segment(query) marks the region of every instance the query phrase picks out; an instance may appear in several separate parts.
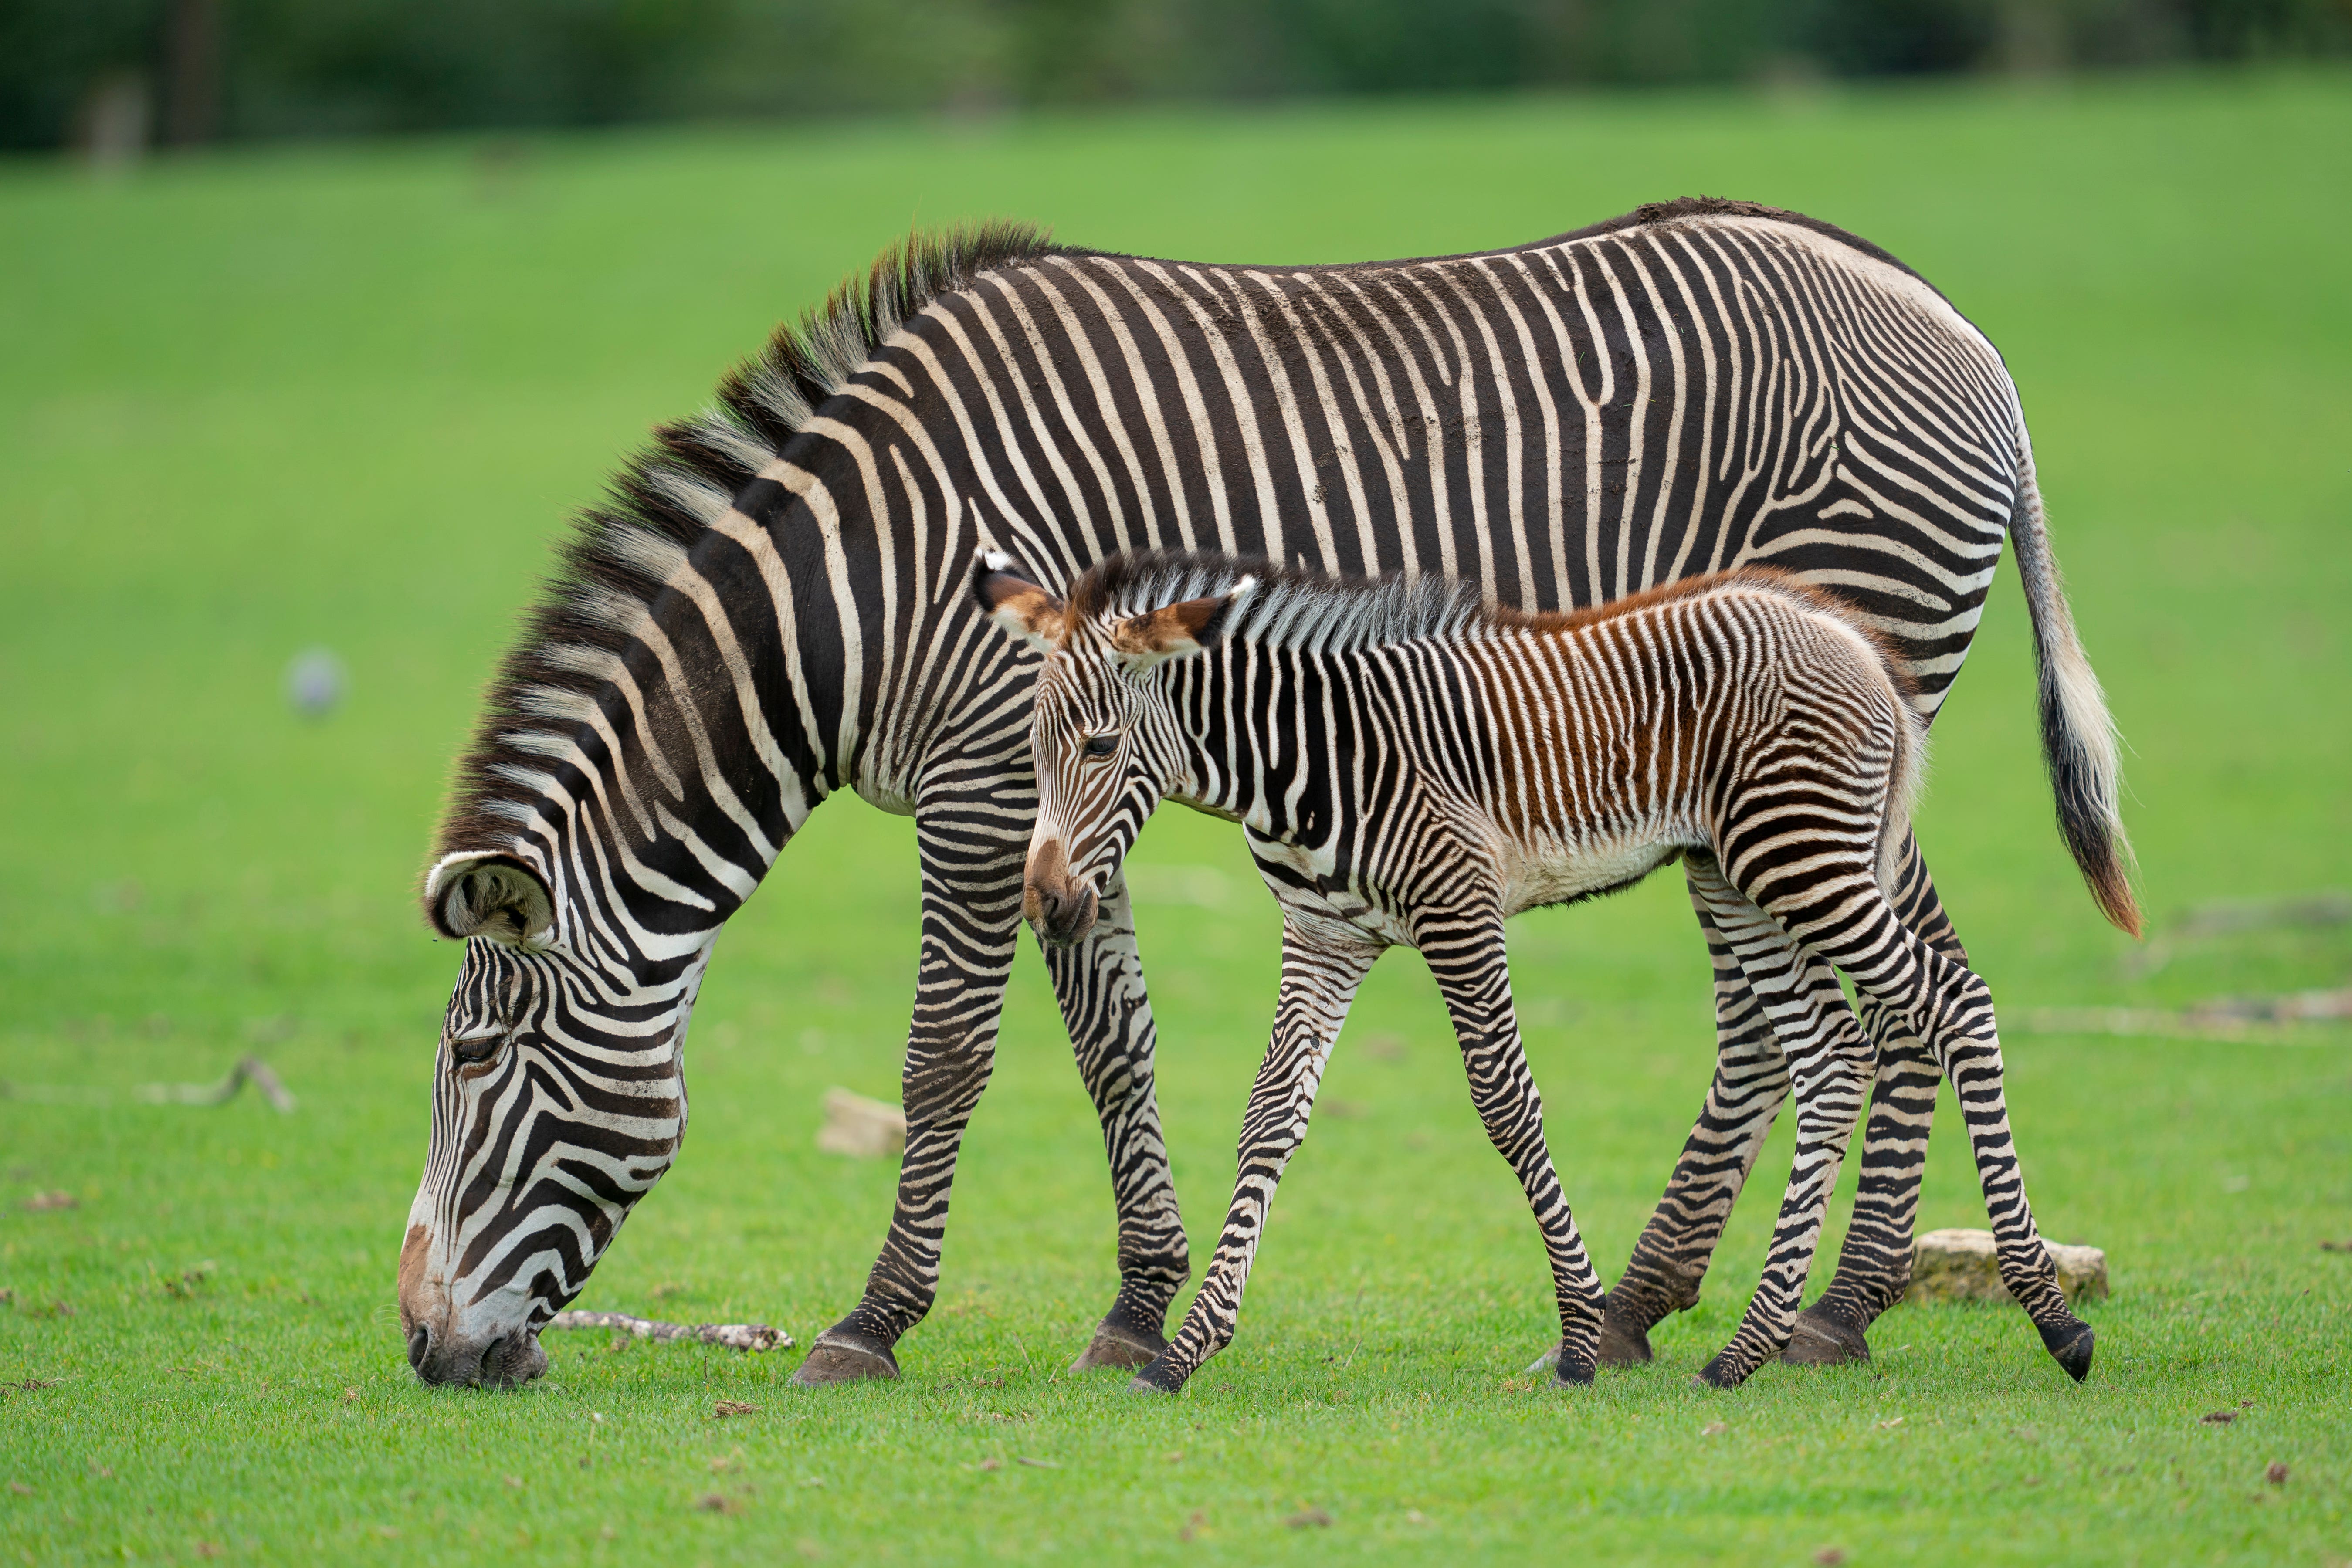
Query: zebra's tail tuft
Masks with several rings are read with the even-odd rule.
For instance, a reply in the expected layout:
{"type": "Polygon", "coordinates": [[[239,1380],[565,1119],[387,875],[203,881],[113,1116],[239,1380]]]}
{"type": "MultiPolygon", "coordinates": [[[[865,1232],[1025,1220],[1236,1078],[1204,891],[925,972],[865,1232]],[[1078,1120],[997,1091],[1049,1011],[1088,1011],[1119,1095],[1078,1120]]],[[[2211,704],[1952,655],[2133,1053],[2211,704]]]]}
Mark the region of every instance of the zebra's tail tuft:
{"type": "Polygon", "coordinates": [[[2034,632],[2039,672],[2039,705],[2044,762],[2054,791],[2058,827],[2096,903],[2113,925],[2137,938],[2142,932],[2142,919],[2129,879],[2131,851],[2118,809],[2120,773],[2118,735],[2101,686],[2078,638],[2056,561],[2050,548],[2044,510],[2035,480],[2031,448],[2020,427],[2019,503],[2009,530],[2034,632]]]}

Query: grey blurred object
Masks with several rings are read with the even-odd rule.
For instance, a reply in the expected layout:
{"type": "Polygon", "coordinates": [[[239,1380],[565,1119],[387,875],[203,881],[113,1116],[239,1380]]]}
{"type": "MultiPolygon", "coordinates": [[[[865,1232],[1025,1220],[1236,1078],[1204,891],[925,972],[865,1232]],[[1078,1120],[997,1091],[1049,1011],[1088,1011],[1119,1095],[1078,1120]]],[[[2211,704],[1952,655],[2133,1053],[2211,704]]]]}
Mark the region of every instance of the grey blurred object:
{"type": "Polygon", "coordinates": [[[299,653],[287,668],[286,686],[288,700],[300,717],[314,722],[329,717],[343,699],[347,678],[342,662],[329,649],[314,647],[299,653]]]}
{"type": "MultiPolygon", "coordinates": [[[[1926,1304],[1952,1300],[2009,1301],[2012,1297],[2000,1274],[1993,1237],[1988,1230],[1938,1229],[1916,1237],[1911,1279],[1904,1300],[1910,1304],[1926,1304]]],[[[2109,1291],[2105,1253],[2097,1247],[2054,1243],[2043,1242],[2056,1268],[2059,1287],[2070,1302],[2106,1299],[2109,1291]]]]}

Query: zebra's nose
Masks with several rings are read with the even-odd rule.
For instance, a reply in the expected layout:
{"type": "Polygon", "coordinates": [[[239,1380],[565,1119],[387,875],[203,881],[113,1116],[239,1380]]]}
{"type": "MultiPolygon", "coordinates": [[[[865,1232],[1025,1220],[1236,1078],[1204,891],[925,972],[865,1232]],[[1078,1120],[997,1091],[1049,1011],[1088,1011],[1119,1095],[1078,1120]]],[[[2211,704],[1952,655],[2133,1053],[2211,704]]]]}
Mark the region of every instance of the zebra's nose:
{"type": "Polygon", "coordinates": [[[407,1342],[407,1354],[412,1369],[421,1373],[431,1348],[432,1334],[429,1326],[419,1321],[410,1331],[407,1342]]]}

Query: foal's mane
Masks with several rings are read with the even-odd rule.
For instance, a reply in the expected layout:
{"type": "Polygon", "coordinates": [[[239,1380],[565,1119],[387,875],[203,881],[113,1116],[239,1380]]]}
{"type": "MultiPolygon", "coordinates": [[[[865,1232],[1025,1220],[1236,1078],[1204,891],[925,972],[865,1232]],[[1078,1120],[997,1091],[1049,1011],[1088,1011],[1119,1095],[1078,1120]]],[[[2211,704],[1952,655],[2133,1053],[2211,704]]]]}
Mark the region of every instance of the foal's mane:
{"type": "Polygon", "coordinates": [[[1838,616],[1876,643],[1878,639],[1842,601],[1776,568],[1751,566],[1672,582],[1590,608],[1570,612],[1528,613],[1487,604],[1475,584],[1438,575],[1349,576],[1213,552],[1154,551],[1120,553],[1093,567],[1074,582],[1067,599],[1070,622],[1133,616],[1184,601],[1223,595],[1249,575],[1256,585],[1219,624],[1219,638],[1270,647],[1338,651],[1374,648],[1424,639],[1475,639],[1517,632],[1564,633],[1631,615],[1666,602],[1742,586],[1769,591],[1838,616]]]}

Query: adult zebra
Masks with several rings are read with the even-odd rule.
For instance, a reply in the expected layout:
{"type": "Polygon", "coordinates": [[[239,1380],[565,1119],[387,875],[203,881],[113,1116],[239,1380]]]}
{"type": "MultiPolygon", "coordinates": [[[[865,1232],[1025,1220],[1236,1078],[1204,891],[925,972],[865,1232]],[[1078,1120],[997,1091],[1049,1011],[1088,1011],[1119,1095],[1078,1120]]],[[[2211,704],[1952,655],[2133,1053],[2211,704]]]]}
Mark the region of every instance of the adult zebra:
{"type": "MultiPolygon", "coordinates": [[[[631,1205],[669,1164],[686,1124],[682,1038],[713,939],[819,802],[842,786],[917,819],[923,886],[919,988],[903,1077],[909,1132],[894,1219],[861,1303],[817,1342],[803,1380],[896,1374],[892,1346],[930,1307],[957,1147],[990,1070],[1034,800],[1026,754],[1027,658],[994,634],[961,590],[975,546],[998,545],[1049,588],[1120,549],[1208,546],[1353,573],[1446,573],[1529,611],[1589,605],[1685,574],[1764,561],[1841,591],[1893,642],[1931,716],[1966,653],[2005,533],[2015,540],[2042,654],[2044,737],[2067,840],[2112,919],[2135,921],[2119,860],[2112,737],[2049,557],[2021,412],[1996,351],[1931,288],[1879,249],[1797,214],[1704,198],[1661,205],[1539,245],[1466,257],[1329,268],[1210,267],[1053,248],[1025,227],[978,229],[898,249],[724,384],[712,412],[666,431],[568,542],[560,578],[506,662],[458,775],[423,895],[435,928],[468,942],[436,1074],[432,1146],[401,1256],[401,1305],[412,1363],[427,1381],[519,1381],[540,1370],[537,1327],[576,1291],[631,1205]]],[[[1190,1268],[1152,1098],[1154,1034],[1124,889],[1112,888],[1090,941],[1047,961],[1107,1141],[1119,1218],[1119,1292],[1080,1364],[1139,1365],[1159,1351],[1167,1305],[1190,1268]]],[[[1706,911],[1722,1047],[1707,1104],[1612,1301],[1606,1357],[1646,1356],[1646,1329],[1688,1301],[1788,1082],[1754,1000],[1706,911]]],[[[1881,1059],[1855,1218],[1835,1282],[1806,1319],[1821,1354],[1863,1353],[1862,1328],[1901,1289],[1936,1070],[1915,1039],[1873,1017],[1881,1059]]],[[[1914,855],[1901,888],[1906,919],[1958,951],[1914,855]]]]}

